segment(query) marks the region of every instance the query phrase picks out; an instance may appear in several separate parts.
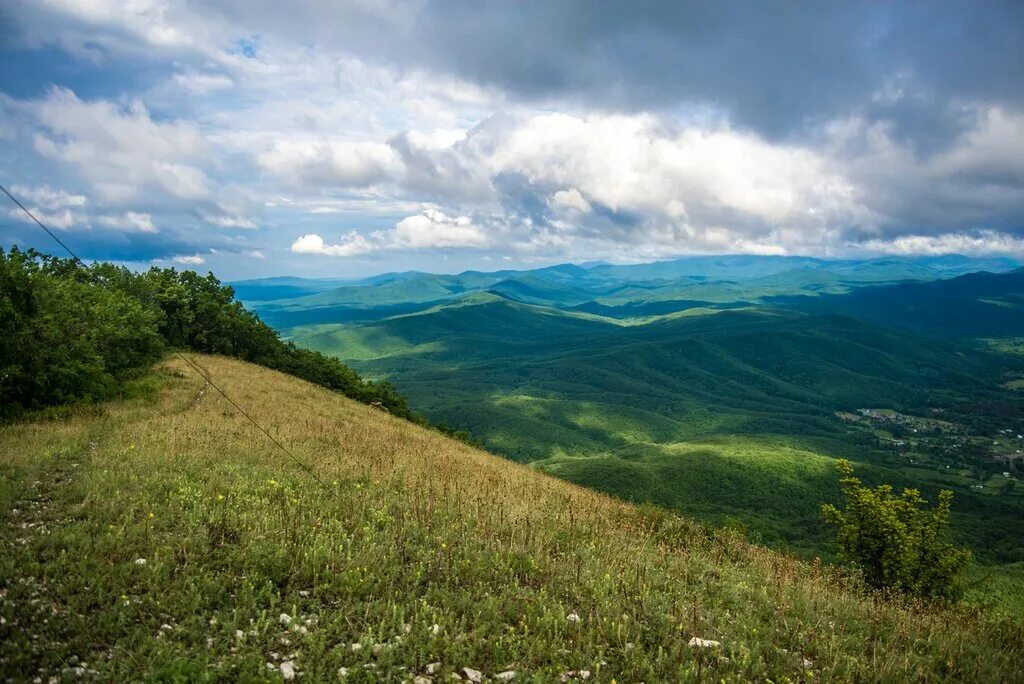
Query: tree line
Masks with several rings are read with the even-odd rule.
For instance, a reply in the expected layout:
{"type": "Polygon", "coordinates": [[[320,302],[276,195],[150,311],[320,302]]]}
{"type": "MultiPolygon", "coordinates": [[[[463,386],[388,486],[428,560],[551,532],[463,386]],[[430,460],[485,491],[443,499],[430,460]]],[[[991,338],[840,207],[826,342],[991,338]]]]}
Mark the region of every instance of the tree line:
{"type": "MultiPolygon", "coordinates": [[[[287,341],[234,298],[234,291],[212,275],[155,267],[140,273],[105,261],[89,264],[13,247],[7,251],[0,247],[0,398],[0,418],[7,418],[31,410],[70,403],[99,401],[113,396],[126,378],[143,370],[171,350],[185,350],[230,356],[293,375],[426,426],[425,418],[411,411],[405,398],[389,383],[368,381],[334,357],[301,348],[287,341]]],[[[435,425],[443,433],[468,441],[468,435],[435,425]]]]}

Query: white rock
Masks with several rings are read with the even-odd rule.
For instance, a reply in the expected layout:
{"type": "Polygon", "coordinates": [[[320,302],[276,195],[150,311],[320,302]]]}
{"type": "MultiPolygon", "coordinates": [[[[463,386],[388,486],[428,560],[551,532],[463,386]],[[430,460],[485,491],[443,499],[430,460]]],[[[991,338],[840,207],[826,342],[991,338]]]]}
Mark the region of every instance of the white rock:
{"type": "Polygon", "coordinates": [[[721,645],[720,641],[702,639],[698,637],[694,637],[689,641],[688,645],[692,647],[707,648],[720,647],[721,645]]]}
{"type": "Polygon", "coordinates": [[[426,672],[429,674],[434,674],[438,672],[442,666],[442,662],[434,662],[426,665],[426,672]]]}
{"type": "Polygon", "coordinates": [[[279,617],[279,622],[284,625],[288,625],[291,624],[292,620],[291,616],[286,613],[282,613],[279,617]]]}
{"type": "Polygon", "coordinates": [[[340,678],[344,678],[348,676],[349,671],[348,668],[344,667],[339,667],[337,671],[337,673],[340,678]]]}
{"type": "Polygon", "coordinates": [[[147,563],[147,559],[143,558],[137,558],[134,562],[136,565],[141,566],[145,565],[147,563]]]}
{"type": "Polygon", "coordinates": [[[807,658],[803,658],[802,663],[804,668],[811,668],[813,665],[813,661],[807,658]]]}
{"type": "Polygon", "coordinates": [[[431,684],[432,678],[420,675],[413,678],[413,684],[431,684]]]}
{"type": "Polygon", "coordinates": [[[483,676],[482,672],[468,667],[462,668],[462,673],[466,679],[474,683],[481,682],[483,676]]]}
{"type": "Polygon", "coordinates": [[[362,650],[363,646],[361,643],[357,642],[351,644],[351,650],[354,652],[358,652],[362,650]]]}
{"type": "Polygon", "coordinates": [[[508,671],[504,671],[494,675],[494,679],[501,681],[510,681],[514,679],[516,675],[516,671],[509,670],[508,671]]]}
{"type": "Polygon", "coordinates": [[[294,665],[291,661],[285,661],[280,664],[280,669],[282,676],[285,680],[293,680],[296,676],[296,671],[294,665]]]}
{"type": "Polygon", "coordinates": [[[581,622],[581,618],[576,612],[572,612],[566,616],[566,621],[577,623],[581,622]]]}
{"type": "Polygon", "coordinates": [[[169,631],[173,629],[174,628],[170,625],[165,623],[161,625],[159,629],[162,631],[169,631]]]}

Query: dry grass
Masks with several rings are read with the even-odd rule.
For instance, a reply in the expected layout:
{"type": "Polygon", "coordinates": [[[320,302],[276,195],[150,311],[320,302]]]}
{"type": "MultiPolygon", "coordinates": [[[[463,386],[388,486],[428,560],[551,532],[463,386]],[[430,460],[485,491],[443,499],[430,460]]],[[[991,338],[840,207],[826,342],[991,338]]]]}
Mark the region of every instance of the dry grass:
{"type": "Polygon", "coordinates": [[[486,678],[511,669],[516,681],[578,679],[600,681],[1023,680],[1024,630],[1019,623],[967,608],[938,608],[872,598],[834,571],[806,564],[654,509],[638,509],[463,445],[304,382],[231,359],[195,356],[216,382],[329,483],[324,490],[179,362],[169,361],[146,381],[149,397],[0,428],[0,496],[3,550],[0,566],[0,671],[11,680],[63,678],[253,681],[294,675],[306,681],[442,681],[470,667],[486,678]],[[690,646],[693,637],[721,642],[717,647],[690,646]]]}

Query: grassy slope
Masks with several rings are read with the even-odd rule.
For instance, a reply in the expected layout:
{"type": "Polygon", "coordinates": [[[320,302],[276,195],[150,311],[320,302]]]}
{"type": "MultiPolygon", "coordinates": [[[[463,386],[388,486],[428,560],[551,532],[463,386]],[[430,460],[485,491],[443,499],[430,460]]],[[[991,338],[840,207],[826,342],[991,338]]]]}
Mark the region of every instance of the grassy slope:
{"type": "Polygon", "coordinates": [[[440,662],[434,682],[466,666],[485,674],[516,670],[516,681],[551,681],[567,670],[589,670],[592,681],[902,680],[1012,681],[1023,678],[1024,629],[1017,623],[967,608],[942,610],[873,600],[831,571],[776,554],[654,510],[640,510],[495,457],[278,373],[222,358],[196,357],[220,385],[322,476],[330,491],[323,490],[178,362],[170,362],[146,381],[151,396],[73,413],[61,420],[20,423],[0,428],[2,551],[0,565],[0,670],[13,679],[83,674],[106,680],[278,680],[291,666],[309,681],[335,681],[344,667],[350,681],[397,681],[426,675],[428,663],[440,662]],[[720,649],[688,646],[693,636],[721,641],[720,649]]]}
{"type": "Polygon", "coordinates": [[[836,418],[833,412],[867,406],[925,407],[935,398],[952,405],[965,387],[981,397],[985,383],[998,393],[998,376],[987,357],[959,346],[866,325],[839,317],[729,311],[626,327],[595,319],[568,318],[546,309],[475,295],[476,306],[445,307],[360,327],[333,326],[295,331],[298,343],[341,356],[367,374],[388,376],[429,417],[469,431],[490,449],[517,460],[532,461],[563,478],[636,502],[651,501],[715,523],[736,517],[761,540],[821,554],[827,535],[816,504],[837,497],[835,483],[820,474],[837,455],[868,463],[868,479],[925,487],[952,486],[957,492],[957,535],[987,562],[1019,560],[1024,534],[1020,497],[986,496],[930,465],[909,468],[905,458],[877,454],[875,437],[836,418]]]}

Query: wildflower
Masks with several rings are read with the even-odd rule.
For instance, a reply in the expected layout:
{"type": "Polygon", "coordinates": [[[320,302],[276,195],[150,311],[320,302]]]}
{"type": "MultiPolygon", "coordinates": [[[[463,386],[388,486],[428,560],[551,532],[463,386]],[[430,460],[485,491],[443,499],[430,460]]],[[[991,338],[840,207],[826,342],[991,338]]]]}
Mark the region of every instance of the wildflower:
{"type": "Polygon", "coordinates": [[[216,498],[218,502],[219,501],[223,501],[225,497],[224,496],[223,494],[218,494],[216,498]]]}
{"type": "Polygon", "coordinates": [[[135,565],[142,566],[146,564],[147,562],[148,561],[144,558],[138,558],[134,561],[135,565]]]}
{"type": "Polygon", "coordinates": [[[433,624],[431,628],[431,633],[436,636],[440,633],[441,629],[439,625],[440,624],[433,624]]]}
{"type": "Polygon", "coordinates": [[[148,518],[152,519],[153,517],[154,519],[155,515],[151,510],[148,514],[148,518]]]}
{"type": "Polygon", "coordinates": [[[351,644],[351,648],[352,652],[358,652],[362,650],[363,646],[361,643],[357,642],[351,644]]]}
{"type": "Polygon", "coordinates": [[[169,631],[173,629],[174,628],[170,625],[165,623],[161,625],[159,629],[162,631],[169,631]]]}
{"type": "Polygon", "coordinates": [[[338,676],[342,678],[347,677],[349,672],[348,668],[344,667],[339,667],[337,671],[338,676]]]}
{"type": "Polygon", "coordinates": [[[581,622],[581,617],[575,612],[571,612],[573,613],[568,614],[565,619],[570,622],[577,623],[581,622]]]}

